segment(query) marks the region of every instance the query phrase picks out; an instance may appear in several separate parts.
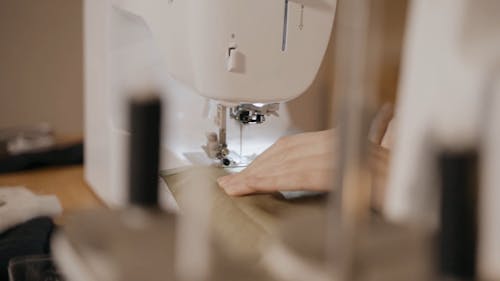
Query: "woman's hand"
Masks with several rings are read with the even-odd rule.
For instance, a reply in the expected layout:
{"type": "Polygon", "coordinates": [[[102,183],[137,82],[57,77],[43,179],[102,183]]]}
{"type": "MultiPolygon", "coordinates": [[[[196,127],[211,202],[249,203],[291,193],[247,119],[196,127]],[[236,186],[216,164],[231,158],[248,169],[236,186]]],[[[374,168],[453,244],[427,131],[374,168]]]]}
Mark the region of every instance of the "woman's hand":
{"type": "MultiPolygon", "coordinates": [[[[244,195],[254,193],[299,190],[327,191],[331,188],[335,172],[336,143],[337,139],[334,129],[325,131],[306,133],[284,137],[279,140],[254,160],[246,169],[239,173],[219,178],[217,183],[230,195],[244,195]]],[[[370,148],[369,159],[373,176],[375,202],[379,204],[383,199],[388,168],[389,150],[380,146],[393,115],[393,110],[391,104],[386,104],[378,112],[372,122],[369,134],[370,148]]]]}
{"type": "Polygon", "coordinates": [[[326,191],[330,188],[333,177],[333,168],[335,152],[335,135],[334,130],[327,130],[318,132],[306,133],[284,137],[280,139],[268,149],[256,158],[246,169],[239,173],[222,177],[217,180],[219,185],[224,189],[227,194],[235,196],[253,193],[270,192],[281,190],[303,190],[326,191]]]}

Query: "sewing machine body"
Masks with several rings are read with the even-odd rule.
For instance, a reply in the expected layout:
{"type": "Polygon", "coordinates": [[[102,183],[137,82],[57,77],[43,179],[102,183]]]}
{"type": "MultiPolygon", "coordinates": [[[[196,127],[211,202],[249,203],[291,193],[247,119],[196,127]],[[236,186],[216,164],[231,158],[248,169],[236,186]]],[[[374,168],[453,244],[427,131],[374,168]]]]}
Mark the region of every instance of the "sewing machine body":
{"type": "MultiPolygon", "coordinates": [[[[84,4],[85,56],[85,157],[86,161],[85,176],[90,185],[103,200],[111,204],[121,204],[126,200],[127,126],[127,101],[130,94],[147,91],[161,92],[166,104],[163,120],[163,136],[162,169],[174,168],[188,165],[211,163],[202,147],[207,147],[206,132],[218,132],[219,151],[252,157],[261,152],[281,136],[299,131],[317,129],[318,120],[310,117],[310,113],[323,103],[316,94],[306,95],[317,101],[305,103],[301,112],[291,114],[284,103],[277,112],[277,104],[290,100],[306,92],[316,77],[329,43],[337,0],[305,1],[239,1],[229,0],[207,1],[201,0],[179,1],[149,0],[145,1],[111,0],[85,0],[84,4]],[[270,105],[265,113],[246,110],[235,119],[232,113],[235,107],[242,104],[250,107],[270,105]],[[213,123],[218,115],[218,104],[227,107],[227,119],[213,123]],[[300,128],[292,118],[310,120],[300,128]],[[259,121],[257,125],[240,124],[241,119],[259,121]]],[[[224,163],[228,155],[219,155],[217,159],[224,163]]],[[[234,156],[230,164],[239,164],[234,156]]]]}

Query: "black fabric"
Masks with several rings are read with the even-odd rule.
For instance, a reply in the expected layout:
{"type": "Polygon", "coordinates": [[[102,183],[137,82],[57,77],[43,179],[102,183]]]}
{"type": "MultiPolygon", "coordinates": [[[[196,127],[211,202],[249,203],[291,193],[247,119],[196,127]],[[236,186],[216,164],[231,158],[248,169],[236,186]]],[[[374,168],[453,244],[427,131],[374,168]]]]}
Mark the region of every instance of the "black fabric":
{"type": "Polygon", "coordinates": [[[59,147],[44,151],[34,152],[0,158],[0,173],[6,173],[49,166],[64,165],[74,165],[83,163],[83,143],[79,143],[72,145],[63,147],[59,147]]]}
{"type": "Polygon", "coordinates": [[[50,218],[35,218],[25,223],[15,227],[0,234],[0,281],[8,281],[8,263],[12,258],[24,256],[48,254],[50,249],[49,246],[50,236],[54,228],[54,224],[50,218]]]}

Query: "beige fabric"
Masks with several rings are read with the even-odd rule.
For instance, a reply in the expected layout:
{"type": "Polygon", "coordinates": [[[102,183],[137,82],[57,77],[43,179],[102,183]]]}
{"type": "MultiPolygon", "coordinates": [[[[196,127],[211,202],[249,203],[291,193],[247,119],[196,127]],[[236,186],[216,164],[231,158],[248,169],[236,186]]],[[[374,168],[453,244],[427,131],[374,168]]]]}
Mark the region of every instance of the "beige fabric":
{"type": "Polygon", "coordinates": [[[213,223],[213,232],[217,239],[229,254],[248,259],[257,259],[260,255],[259,248],[263,239],[270,235],[277,235],[280,222],[295,216],[307,216],[316,217],[324,211],[326,200],[320,197],[306,198],[291,200],[285,200],[281,194],[263,194],[240,197],[229,197],[217,184],[215,179],[229,173],[223,169],[211,167],[178,170],[176,173],[165,174],[163,177],[179,205],[181,212],[187,202],[193,202],[191,198],[186,198],[185,194],[189,194],[188,189],[199,188],[210,188],[213,192],[212,197],[214,201],[212,205],[213,223]],[[193,185],[195,177],[206,177],[206,186],[197,186],[193,185]]]}

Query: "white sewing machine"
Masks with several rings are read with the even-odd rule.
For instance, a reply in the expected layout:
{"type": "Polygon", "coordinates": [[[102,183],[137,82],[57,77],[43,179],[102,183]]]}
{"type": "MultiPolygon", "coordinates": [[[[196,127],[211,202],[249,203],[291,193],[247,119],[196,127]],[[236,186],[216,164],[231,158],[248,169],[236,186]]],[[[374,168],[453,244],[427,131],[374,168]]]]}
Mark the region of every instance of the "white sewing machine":
{"type": "MultiPolygon", "coordinates": [[[[127,101],[130,94],[152,90],[161,93],[166,102],[163,121],[162,169],[173,168],[194,164],[215,164],[229,166],[244,165],[281,136],[297,131],[317,129],[318,120],[310,117],[324,101],[309,102],[292,115],[284,103],[305,93],[316,78],[329,43],[337,0],[215,0],[84,0],[85,97],[85,178],[100,198],[112,206],[126,201],[127,125],[127,101]],[[301,128],[295,126],[297,118],[310,120],[301,128]]],[[[307,95],[316,100],[318,95],[307,95]]]]}

